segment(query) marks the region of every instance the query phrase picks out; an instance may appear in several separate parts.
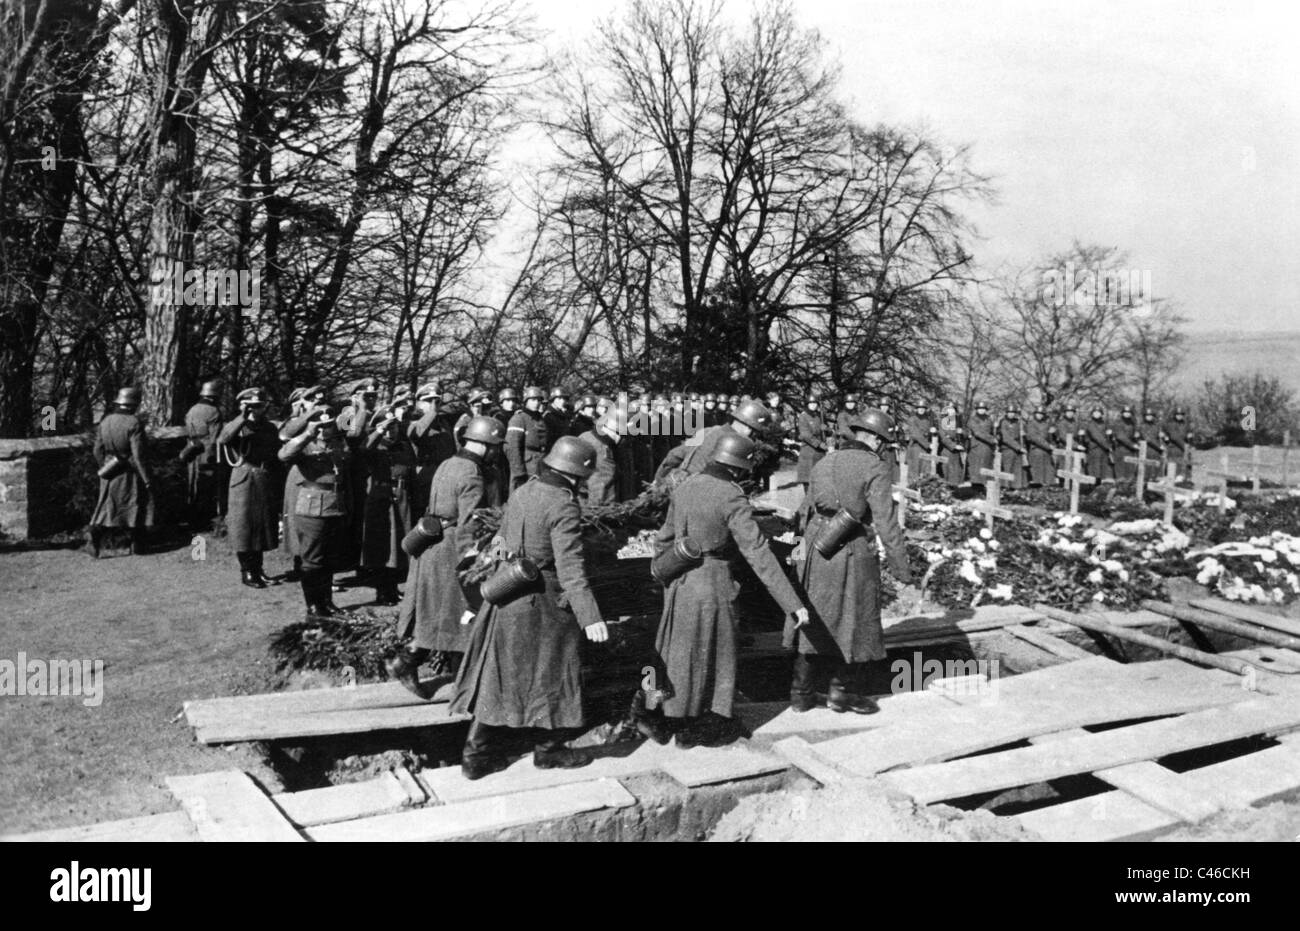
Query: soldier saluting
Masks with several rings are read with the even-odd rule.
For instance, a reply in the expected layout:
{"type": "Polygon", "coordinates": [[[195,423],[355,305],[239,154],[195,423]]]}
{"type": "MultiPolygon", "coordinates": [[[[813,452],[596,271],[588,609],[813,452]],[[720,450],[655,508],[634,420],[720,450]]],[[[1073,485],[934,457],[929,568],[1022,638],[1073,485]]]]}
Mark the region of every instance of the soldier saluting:
{"type": "Polygon", "coordinates": [[[847,421],[853,437],[815,466],[805,506],[808,521],[804,536],[807,545],[802,577],[814,624],[786,620],[784,646],[797,650],[791,693],[791,707],[799,713],[816,707],[819,679],[829,673],[830,679],[826,706],[837,712],[873,713],[879,709],[866,694],[866,663],[886,659],[880,600],[881,575],[876,540],[878,534],[894,576],[905,585],[911,582],[904,537],[897,520],[888,468],[879,453],[894,428],[890,418],[879,410],[868,409],[847,421]],[[831,549],[830,536],[844,536],[840,541],[831,549]]]}
{"type": "Polygon", "coordinates": [[[98,559],[105,530],[128,528],[131,536],[131,553],[138,556],[143,551],[145,529],[153,520],[152,477],[145,459],[148,446],[143,421],[136,414],[142,394],[138,387],[125,387],[117,392],[112,411],[101,420],[93,447],[93,455],[99,467],[99,496],[89,524],[88,553],[98,559]]]}
{"type": "Polygon", "coordinates": [[[579,647],[583,634],[592,642],[603,642],[609,636],[585,574],[577,488],[594,467],[595,452],[578,438],[560,437],[535,475],[515,491],[502,513],[498,544],[505,552],[529,559],[540,572],[533,586],[500,605],[485,604],[474,623],[449,710],[474,715],[462,757],[462,772],[473,780],[506,767],[506,745],[510,729],[534,728],[534,764],[540,768],[576,768],[592,761],[585,751],[566,748],[565,741],[583,725],[582,688],[579,647]]]}
{"type": "Polygon", "coordinates": [[[223,427],[217,442],[225,450],[231,464],[227,520],[228,538],[239,562],[242,585],[264,590],[270,582],[264,571],[264,552],[275,549],[278,543],[278,500],[275,470],[281,445],[276,427],[265,417],[266,399],[262,388],[246,388],[236,396],[239,414],[223,427]]]}
{"type": "Polygon", "coordinates": [[[421,697],[425,697],[418,680],[418,668],[434,649],[453,655],[453,669],[458,669],[467,643],[469,628],[460,622],[469,606],[457,575],[459,562],[474,544],[474,511],[484,506],[488,451],[501,445],[506,431],[497,419],[478,415],[465,426],[462,449],[440,465],[433,478],[427,516],[439,522],[442,537],[412,560],[397,622],[398,636],[411,638],[409,645],[386,664],[387,674],[421,697]]]}
{"type": "Polygon", "coordinates": [[[749,438],[733,433],[719,438],[708,466],[673,489],[664,525],[654,542],[659,555],[679,545],[696,547],[702,558],[666,585],[663,613],[655,644],[665,677],[660,689],[667,695],[660,712],[640,714],[637,728],[659,743],[666,743],[675,730],[678,746],[721,746],[742,736],[742,728],[732,717],[737,665],[737,619],[733,602],[735,590],[729,560],[738,550],[786,614],[795,616],[797,623],[806,623],[809,614],[755,522],[748,499],[736,481],[752,471],[756,446],[749,438]]]}
{"type": "Polygon", "coordinates": [[[297,466],[294,500],[294,527],[301,564],[301,583],[308,619],[346,615],[332,600],[333,574],[346,557],[349,509],[349,468],[350,452],[331,408],[322,406],[312,411],[304,430],[283,445],[278,455],[281,461],[297,466]]]}

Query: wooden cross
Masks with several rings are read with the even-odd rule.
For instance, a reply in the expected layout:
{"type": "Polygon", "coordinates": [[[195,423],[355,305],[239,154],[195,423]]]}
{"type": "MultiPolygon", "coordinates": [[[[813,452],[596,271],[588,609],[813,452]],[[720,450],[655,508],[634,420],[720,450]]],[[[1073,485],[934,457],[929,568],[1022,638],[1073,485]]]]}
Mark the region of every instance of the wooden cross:
{"type": "Polygon", "coordinates": [[[984,500],[972,505],[973,510],[985,516],[987,527],[991,530],[994,525],[995,518],[1009,519],[1013,516],[1011,511],[1000,506],[1000,481],[1014,481],[1014,475],[1001,471],[1001,459],[1000,454],[995,454],[993,469],[981,468],[980,473],[986,480],[986,496],[984,500]]]}
{"type": "Polygon", "coordinates": [[[906,515],[909,499],[920,503],[922,499],[920,492],[908,487],[908,467],[906,462],[899,462],[899,482],[891,486],[898,504],[898,521],[900,528],[906,527],[906,515]]]}
{"type": "Polygon", "coordinates": [[[1166,466],[1164,481],[1151,483],[1148,487],[1152,490],[1161,493],[1164,497],[1164,508],[1163,523],[1168,526],[1173,527],[1173,515],[1175,499],[1178,495],[1189,496],[1195,494],[1193,490],[1181,488],[1176,485],[1177,466],[1170,461],[1166,466]]]}
{"type": "Polygon", "coordinates": [[[937,436],[932,436],[930,440],[930,449],[929,453],[919,453],[917,457],[921,462],[929,464],[929,476],[937,476],[940,465],[946,462],[946,457],[939,455],[938,451],[939,441],[937,436]]]}
{"type": "Polygon", "coordinates": [[[1138,451],[1136,456],[1125,456],[1123,461],[1137,465],[1136,489],[1136,497],[1139,502],[1143,501],[1145,484],[1146,466],[1150,465],[1159,468],[1161,460],[1147,458],[1148,444],[1145,439],[1140,439],[1138,445],[1138,451]]]}
{"type": "Polygon", "coordinates": [[[1096,484],[1097,478],[1086,474],[1083,469],[1084,452],[1071,452],[1072,459],[1070,468],[1057,469],[1057,474],[1070,490],[1070,514],[1077,515],[1079,502],[1081,484],[1096,484]]]}
{"type": "Polygon", "coordinates": [[[1260,491],[1260,469],[1261,463],[1260,448],[1257,444],[1252,447],[1251,465],[1251,469],[1248,475],[1252,483],[1252,491],[1256,493],[1260,491]]]}
{"type": "Polygon", "coordinates": [[[1229,463],[1227,454],[1223,453],[1220,460],[1221,470],[1206,470],[1205,474],[1211,477],[1206,483],[1207,487],[1212,485],[1218,489],[1218,510],[1220,514],[1225,514],[1227,509],[1227,487],[1229,478],[1239,477],[1239,473],[1233,473],[1228,470],[1229,463]]]}
{"type": "Polygon", "coordinates": [[[1063,468],[1067,466],[1072,460],[1074,452],[1074,442],[1075,438],[1072,433],[1068,433],[1065,437],[1065,444],[1064,449],[1052,449],[1052,458],[1061,460],[1063,468]]]}

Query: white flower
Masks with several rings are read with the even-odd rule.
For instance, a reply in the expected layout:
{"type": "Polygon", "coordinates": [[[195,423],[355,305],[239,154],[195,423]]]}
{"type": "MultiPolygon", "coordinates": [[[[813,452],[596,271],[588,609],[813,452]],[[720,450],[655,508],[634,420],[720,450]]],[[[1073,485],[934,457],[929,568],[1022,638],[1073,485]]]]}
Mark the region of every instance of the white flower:
{"type": "Polygon", "coordinates": [[[1110,559],[1102,562],[1102,565],[1105,570],[1114,574],[1117,574],[1123,570],[1123,565],[1118,560],[1110,559]]]}
{"type": "Polygon", "coordinates": [[[1103,574],[1101,568],[1096,568],[1088,576],[1088,581],[1094,584],[1101,584],[1103,580],[1103,574]]]}
{"type": "Polygon", "coordinates": [[[986,527],[980,530],[979,533],[980,538],[984,540],[991,540],[993,536],[992,530],[986,527]]]}
{"type": "Polygon", "coordinates": [[[1013,597],[1012,586],[1008,583],[1004,583],[993,587],[988,590],[988,594],[992,598],[1003,600],[1009,600],[1013,597]]]}
{"type": "Polygon", "coordinates": [[[1000,549],[1000,543],[996,540],[989,540],[988,545],[989,549],[996,551],[996,550],[1000,549]]]}
{"type": "Polygon", "coordinates": [[[1105,603],[1105,594],[1101,591],[1096,591],[1092,597],[1093,602],[1105,603]]]}
{"type": "Polygon", "coordinates": [[[995,557],[988,556],[982,558],[977,561],[979,568],[987,570],[995,570],[997,567],[997,562],[995,557]]]}
{"type": "Polygon", "coordinates": [[[944,561],[944,557],[939,553],[932,551],[926,551],[926,561],[931,565],[944,561]]]}
{"type": "Polygon", "coordinates": [[[975,570],[974,564],[969,560],[964,560],[959,570],[959,576],[964,579],[974,584],[982,584],[982,580],[975,570]]]}

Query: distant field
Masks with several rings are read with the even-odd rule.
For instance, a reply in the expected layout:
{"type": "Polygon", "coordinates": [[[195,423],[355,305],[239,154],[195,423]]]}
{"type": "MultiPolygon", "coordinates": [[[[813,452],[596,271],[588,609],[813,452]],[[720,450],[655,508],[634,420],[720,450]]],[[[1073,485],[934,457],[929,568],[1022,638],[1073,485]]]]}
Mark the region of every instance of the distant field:
{"type": "Polygon", "coordinates": [[[1186,359],[1172,380],[1171,387],[1182,394],[1196,389],[1207,379],[1215,379],[1225,374],[1248,375],[1257,371],[1267,375],[1276,375],[1300,397],[1300,331],[1261,333],[1220,332],[1190,334],[1185,344],[1186,359]]]}

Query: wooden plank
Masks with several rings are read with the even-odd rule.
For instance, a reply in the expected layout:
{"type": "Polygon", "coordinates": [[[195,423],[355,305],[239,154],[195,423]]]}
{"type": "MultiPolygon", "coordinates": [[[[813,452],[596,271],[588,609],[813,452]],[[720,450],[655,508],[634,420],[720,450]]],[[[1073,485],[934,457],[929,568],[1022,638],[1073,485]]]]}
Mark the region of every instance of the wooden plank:
{"type": "Polygon", "coordinates": [[[183,810],[165,813],[64,828],[52,829],[13,835],[0,835],[0,842],[77,843],[120,843],[129,842],[166,843],[199,841],[199,836],[188,815],[183,810]]]}
{"type": "Polygon", "coordinates": [[[253,781],[247,774],[238,769],[194,775],[166,777],[165,782],[170,791],[177,797],[195,825],[201,840],[223,842],[233,841],[282,842],[304,840],[274,803],[253,781]]]}
{"type": "Polygon", "coordinates": [[[590,765],[576,769],[537,769],[530,754],[515,762],[503,771],[472,781],[464,777],[459,766],[453,766],[422,770],[417,775],[422,786],[432,797],[445,804],[452,804],[490,796],[510,794],[569,784],[588,782],[600,778],[619,778],[657,770],[660,762],[645,754],[633,753],[623,757],[607,756],[596,759],[590,765]]]}
{"type": "Polygon", "coordinates": [[[243,718],[213,721],[196,728],[195,735],[198,741],[205,744],[214,744],[258,740],[269,740],[430,727],[468,721],[471,716],[463,714],[451,714],[447,702],[422,705],[335,711],[316,713],[279,715],[263,718],[243,718]]]}
{"type": "Polygon", "coordinates": [[[1097,777],[1136,798],[1184,822],[1196,823],[1221,811],[1222,806],[1206,795],[1191,789],[1180,775],[1153,761],[1141,761],[1136,763],[1102,769],[1094,772],[1097,777]]]}
{"type": "Polygon", "coordinates": [[[1222,708],[1213,708],[1181,716],[1033,746],[935,764],[885,774],[882,779],[921,802],[926,803],[1037,783],[1069,775],[1092,772],[1255,735],[1285,732],[1300,727],[1300,708],[1293,702],[1275,699],[1257,699],[1222,708]]]}
{"type": "Polygon", "coordinates": [[[801,737],[796,735],[782,739],[772,745],[772,750],[780,757],[823,785],[837,785],[859,778],[848,772],[819,754],[814,747],[801,737]]]}
{"type": "Polygon", "coordinates": [[[275,795],[271,798],[292,822],[300,827],[307,827],[376,815],[410,806],[412,801],[405,788],[391,770],[377,778],[359,782],[275,795]]]}
{"type": "Polygon", "coordinates": [[[446,676],[424,679],[422,683],[429,687],[440,685],[431,701],[423,701],[398,683],[388,682],[342,687],[317,688],[186,701],[183,706],[187,721],[194,727],[241,716],[318,713],[364,709],[407,707],[422,707],[449,700],[451,688],[446,676]]]}
{"type": "Polygon", "coordinates": [[[825,707],[816,708],[806,712],[796,712],[788,708],[780,714],[754,731],[756,737],[773,737],[783,735],[843,731],[859,731],[890,726],[909,720],[924,720],[952,706],[953,702],[945,696],[935,692],[913,691],[876,697],[880,712],[870,715],[836,713],[825,707]]]}
{"type": "Polygon", "coordinates": [[[1193,607],[1227,616],[1285,633],[1300,636],[1300,622],[1275,615],[1257,608],[1213,598],[1194,599],[1189,602],[1193,607]]]}
{"type": "Polygon", "coordinates": [[[1087,659],[1095,655],[1084,649],[1049,633],[1024,625],[1012,625],[1003,629],[1008,633],[1035,646],[1049,653],[1067,660],[1087,659]]]}
{"type": "Polygon", "coordinates": [[[408,769],[403,764],[391,771],[406,794],[410,804],[415,805],[423,804],[429,800],[429,795],[408,769]]]}
{"type": "Polygon", "coordinates": [[[1205,670],[1174,660],[1124,665],[1099,656],[995,680],[996,691],[989,700],[965,703],[925,719],[835,739],[819,745],[819,752],[854,772],[865,775],[902,766],[936,762],[1005,745],[1046,733],[1089,725],[1188,712],[1240,701],[1243,695],[1238,678],[1216,670],[1205,670]]]}
{"type": "MultiPolygon", "coordinates": [[[[1180,824],[1177,818],[1127,794],[1117,790],[1016,815],[1013,820],[1049,841],[1110,841],[1148,839],[1180,824]]],[[[1200,795],[1225,809],[1244,808],[1286,796],[1300,789],[1300,739],[1288,734],[1279,745],[1176,775],[1186,792],[1200,795]]]]}
{"type": "Polygon", "coordinates": [[[306,829],[311,840],[331,842],[433,841],[448,840],[567,817],[591,811],[628,807],[635,804],[635,798],[615,779],[596,780],[462,802],[457,804],[428,807],[306,829]]]}

